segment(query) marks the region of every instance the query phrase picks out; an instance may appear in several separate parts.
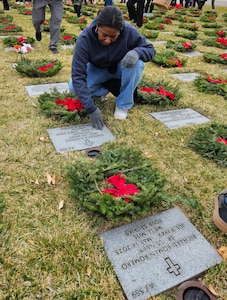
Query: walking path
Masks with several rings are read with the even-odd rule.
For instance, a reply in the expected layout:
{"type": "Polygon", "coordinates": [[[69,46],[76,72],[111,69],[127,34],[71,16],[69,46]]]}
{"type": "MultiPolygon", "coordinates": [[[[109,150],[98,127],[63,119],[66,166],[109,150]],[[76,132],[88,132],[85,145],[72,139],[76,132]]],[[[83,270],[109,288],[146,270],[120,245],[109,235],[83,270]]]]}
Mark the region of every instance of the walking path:
{"type": "MultiPolygon", "coordinates": [[[[215,0],[215,7],[221,6],[222,7],[227,7],[227,0],[215,0]]],[[[205,6],[211,6],[211,0],[207,0],[209,1],[206,1],[205,6]]]]}

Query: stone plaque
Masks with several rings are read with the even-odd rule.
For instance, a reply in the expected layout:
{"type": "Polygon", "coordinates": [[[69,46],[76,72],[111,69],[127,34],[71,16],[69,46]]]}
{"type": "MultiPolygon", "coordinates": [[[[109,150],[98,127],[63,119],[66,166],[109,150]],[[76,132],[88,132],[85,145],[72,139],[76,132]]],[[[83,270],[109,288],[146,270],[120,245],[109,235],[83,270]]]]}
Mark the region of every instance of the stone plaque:
{"type": "Polygon", "coordinates": [[[150,113],[150,115],[164,123],[167,127],[171,129],[175,129],[184,126],[188,126],[196,124],[201,124],[209,122],[210,120],[204,116],[193,110],[193,109],[188,108],[186,109],[179,109],[166,111],[150,113]]]}
{"type": "Polygon", "coordinates": [[[165,41],[161,40],[163,41],[159,40],[161,41],[153,41],[152,44],[154,45],[165,44],[167,42],[165,41]]]}
{"type": "Polygon", "coordinates": [[[197,73],[180,73],[182,74],[178,73],[180,74],[172,74],[174,77],[186,82],[193,81],[201,75],[197,73]]]}
{"type": "Polygon", "coordinates": [[[164,34],[168,35],[169,34],[173,34],[173,32],[171,31],[167,32],[162,32],[162,34],[164,34]]]}
{"type": "Polygon", "coordinates": [[[203,54],[201,52],[197,51],[191,51],[193,52],[189,52],[181,53],[184,55],[188,57],[202,56],[201,55],[203,54]]]}
{"type": "Polygon", "coordinates": [[[62,45],[61,48],[64,49],[73,49],[75,45],[62,45]]]}
{"type": "Polygon", "coordinates": [[[187,280],[197,276],[209,268],[221,262],[222,258],[217,252],[192,224],[178,208],[173,208],[159,214],[149,217],[140,220],[121,227],[110,230],[101,234],[104,242],[104,247],[127,297],[128,300],[144,300],[167,290],[187,280]]]}
{"type": "Polygon", "coordinates": [[[50,137],[55,147],[56,151],[60,153],[64,152],[87,149],[97,147],[101,145],[106,142],[113,141],[115,140],[115,138],[110,131],[105,125],[102,130],[97,130],[92,127],[91,124],[82,124],[84,125],[68,126],[69,127],[56,128],[47,130],[50,137]]]}
{"type": "Polygon", "coordinates": [[[52,84],[43,84],[37,85],[25,86],[26,89],[29,96],[38,96],[46,92],[47,93],[52,93],[53,89],[55,88],[61,93],[65,92],[69,92],[69,90],[68,83],[54,83],[52,84]]]}

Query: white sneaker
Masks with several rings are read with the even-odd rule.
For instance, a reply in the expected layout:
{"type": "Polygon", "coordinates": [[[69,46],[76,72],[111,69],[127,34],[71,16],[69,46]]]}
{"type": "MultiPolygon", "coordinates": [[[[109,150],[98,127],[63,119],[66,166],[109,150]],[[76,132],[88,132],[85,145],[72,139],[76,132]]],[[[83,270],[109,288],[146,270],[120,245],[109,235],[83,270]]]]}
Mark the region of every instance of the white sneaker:
{"type": "Polygon", "coordinates": [[[127,118],[127,114],[128,110],[126,109],[121,109],[117,107],[116,108],[114,114],[115,119],[122,120],[126,119],[127,118]]]}

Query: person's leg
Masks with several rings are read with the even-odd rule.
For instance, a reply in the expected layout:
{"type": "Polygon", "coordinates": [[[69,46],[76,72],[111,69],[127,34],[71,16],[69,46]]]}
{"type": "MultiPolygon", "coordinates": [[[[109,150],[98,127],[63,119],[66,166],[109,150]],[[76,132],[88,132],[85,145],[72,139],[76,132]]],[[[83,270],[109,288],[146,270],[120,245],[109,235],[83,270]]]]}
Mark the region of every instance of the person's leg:
{"type": "Polygon", "coordinates": [[[7,0],[3,0],[3,6],[4,10],[9,10],[9,5],[7,0]]]}
{"type": "Polygon", "coordinates": [[[147,13],[148,13],[148,11],[150,4],[151,0],[147,0],[144,8],[144,12],[147,13]]]}
{"type": "MultiPolygon", "coordinates": [[[[113,74],[111,74],[106,70],[101,69],[96,67],[90,63],[88,63],[87,66],[87,86],[92,96],[102,96],[106,95],[109,91],[108,89],[101,85],[103,83],[112,78],[113,78],[113,74]]],[[[72,78],[69,83],[69,90],[75,93],[72,82],[72,78]]]]}
{"type": "Polygon", "coordinates": [[[49,47],[50,49],[57,48],[57,47],[59,40],[60,32],[60,28],[62,20],[63,12],[63,4],[62,0],[50,0],[52,1],[47,1],[50,8],[51,15],[50,24],[50,45],[49,47]]]}
{"type": "Polygon", "coordinates": [[[126,4],[129,16],[130,21],[131,20],[135,20],[133,21],[136,22],[137,15],[136,14],[135,3],[136,5],[137,0],[128,0],[126,4]]]}
{"type": "Polygon", "coordinates": [[[211,3],[213,11],[215,8],[215,0],[212,0],[211,3]]]}
{"type": "Polygon", "coordinates": [[[138,84],[141,79],[144,68],[144,63],[142,60],[138,60],[134,67],[130,68],[123,68],[120,62],[120,71],[119,73],[119,69],[116,75],[115,73],[115,78],[118,78],[121,72],[121,84],[120,93],[118,97],[116,99],[116,106],[121,109],[126,110],[130,109],[133,106],[134,102],[134,92],[137,88],[138,84]]]}
{"type": "Polygon", "coordinates": [[[145,0],[137,0],[137,15],[136,19],[137,19],[136,23],[138,27],[141,27],[143,24],[143,18],[144,6],[145,0]]]}
{"type": "Polygon", "coordinates": [[[43,2],[45,1],[33,0],[32,17],[33,26],[34,26],[36,32],[38,33],[42,31],[41,25],[45,20],[45,10],[46,4],[43,2]]]}

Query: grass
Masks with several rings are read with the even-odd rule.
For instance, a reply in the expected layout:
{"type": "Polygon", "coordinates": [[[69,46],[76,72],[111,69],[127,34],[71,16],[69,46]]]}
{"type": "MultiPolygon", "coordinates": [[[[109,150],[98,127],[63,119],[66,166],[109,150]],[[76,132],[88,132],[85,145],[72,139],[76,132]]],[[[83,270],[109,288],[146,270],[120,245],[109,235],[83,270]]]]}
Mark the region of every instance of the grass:
{"type": "MultiPolygon", "coordinates": [[[[5,201],[5,207],[3,211],[0,256],[0,299],[8,300],[21,299],[31,300],[40,299],[50,300],[54,299],[119,300],[124,299],[123,291],[97,234],[109,229],[113,226],[103,219],[80,210],[73,199],[69,195],[69,187],[65,171],[67,165],[84,156],[83,152],[70,152],[57,154],[51,142],[42,142],[39,137],[48,138],[47,129],[61,126],[58,122],[45,117],[41,111],[36,97],[28,97],[24,86],[29,85],[68,81],[70,77],[72,56],[72,50],[61,50],[57,57],[63,64],[63,68],[56,76],[48,78],[29,78],[18,73],[11,65],[16,62],[17,56],[14,52],[5,52],[2,41],[0,70],[2,77],[0,84],[0,99],[1,103],[0,118],[0,195],[5,201]],[[46,173],[56,177],[56,185],[48,185],[46,173]],[[63,208],[59,209],[60,201],[64,202],[63,208]]],[[[215,196],[226,187],[227,175],[225,168],[218,167],[214,162],[206,160],[191,150],[187,145],[193,131],[202,125],[198,125],[170,130],[161,123],[148,115],[152,111],[162,111],[161,107],[135,105],[124,122],[118,122],[113,118],[114,98],[112,97],[102,107],[105,124],[117,138],[116,143],[124,143],[128,146],[137,146],[152,160],[154,164],[167,179],[167,188],[176,199],[174,205],[179,207],[216,250],[227,243],[226,235],[218,230],[212,220],[215,196]]],[[[151,63],[146,64],[144,75],[150,80],[165,80],[178,85],[183,95],[177,107],[189,107],[203,114],[211,120],[226,124],[227,116],[227,102],[220,96],[199,93],[191,82],[185,83],[173,78],[171,74],[177,72],[195,72],[226,77],[223,66],[205,63],[201,57],[188,58],[186,66],[182,69],[166,69],[151,63]]],[[[226,299],[227,289],[226,276],[227,270],[226,261],[206,271],[199,279],[206,285],[211,284],[219,295],[218,299],[222,300],[226,299]]],[[[56,58],[48,49],[49,35],[44,32],[42,41],[34,44],[35,50],[24,55],[30,59],[56,58]]],[[[11,9],[4,13],[13,16],[15,23],[23,28],[23,35],[35,36],[30,17],[18,14],[17,10],[11,9]]],[[[151,298],[155,300],[176,300],[177,287],[168,292],[151,298]]],[[[68,31],[79,35],[80,29],[74,24],[69,24],[64,18],[62,23],[68,31]]],[[[226,23],[221,16],[226,12],[227,8],[216,8],[224,28],[226,23]]],[[[196,50],[202,52],[211,50],[198,42],[196,50]]],[[[170,37],[160,32],[157,40],[164,40],[170,37]]],[[[178,29],[176,20],[168,28],[173,31],[178,29]]],[[[197,39],[206,38],[201,28],[197,39]]],[[[157,45],[155,50],[160,51],[164,45],[157,45]]],[[[214,48],[213,50],[220,53],[225,51],[214,48]]],[[[204,7],[205,12],[210,7],[204,7]]]]}

